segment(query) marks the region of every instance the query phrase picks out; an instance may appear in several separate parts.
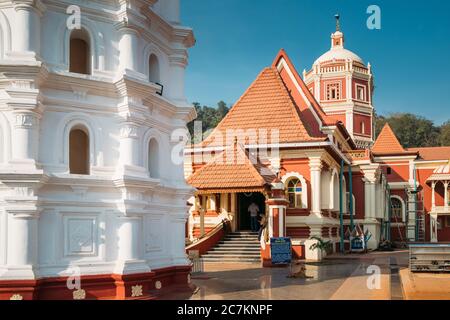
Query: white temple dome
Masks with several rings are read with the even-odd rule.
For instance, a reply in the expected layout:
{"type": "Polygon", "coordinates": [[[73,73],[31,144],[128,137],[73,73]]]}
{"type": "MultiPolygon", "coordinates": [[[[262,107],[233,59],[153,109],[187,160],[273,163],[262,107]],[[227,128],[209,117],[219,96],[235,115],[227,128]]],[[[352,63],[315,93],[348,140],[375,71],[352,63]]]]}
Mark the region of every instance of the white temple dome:
{"type": "Polygon", "coordinates": [[[349,60],[358,62],[362,64],[364,64],[363,60],[357,55],[351,51],[346,49],[342,47],[334,47],[325,53],[317,59],[314,63],[314,65],[335,60],[349,60]]]}

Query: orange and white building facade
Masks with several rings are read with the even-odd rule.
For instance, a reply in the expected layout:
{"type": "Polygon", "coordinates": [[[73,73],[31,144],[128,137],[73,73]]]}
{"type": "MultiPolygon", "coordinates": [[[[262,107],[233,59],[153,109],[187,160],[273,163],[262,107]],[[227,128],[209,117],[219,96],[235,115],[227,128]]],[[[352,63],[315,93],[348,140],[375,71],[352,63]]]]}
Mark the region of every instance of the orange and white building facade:
{"type": "Polygon", "coordinates": [[[374,143],[373,123],[374,108],[372,102],[374,83],[370,65],[365,65],[362,59],[344,47],[344,36],[338,25],[336,32],[331,35],[332,48],[313,63],[312,69],[300,76],[285,51],[281,50],[271,65],[263,70],[212,133],[203,141],[186,150],[185,173],[188,183],[198,189],[189,220],[187,236],[191,242],[206,235],[225,219],[230,221],[232,230],[249,230],[247,206],[252,202],[257,203],[269,219],[268,236],[286,236],[292,239],[294,250],[301,257],[316,259],[318,254],[309,250],[312,235],[332,241],[335,250],[339,250],[341,234],[340,229],[340,207],[341,203],[345,231],[351,220],[372,235],[368,243],[368,249],[376,249],[385,236],[383,229],[390,225],[393,241],[416,240],[423,228],[426,241],[450,241],[448,218],[450,214],[447,195],[449,167],[450,148],[427,148],[404,150],[388,125],[374,143]],[[416,196],[422,190],[425,202],[424,225],[411,213],[419,211],[416,196]],[[236,162],[234,151],[240,153],[245,162],[236,162]],[[394,216],[387,224],[390,202],[394,216]],[[343,170],[342,190],[340,186],[341,166],[343,170]],[[350,196],[353,201],[353,212],[350,212],[350,196]]]}

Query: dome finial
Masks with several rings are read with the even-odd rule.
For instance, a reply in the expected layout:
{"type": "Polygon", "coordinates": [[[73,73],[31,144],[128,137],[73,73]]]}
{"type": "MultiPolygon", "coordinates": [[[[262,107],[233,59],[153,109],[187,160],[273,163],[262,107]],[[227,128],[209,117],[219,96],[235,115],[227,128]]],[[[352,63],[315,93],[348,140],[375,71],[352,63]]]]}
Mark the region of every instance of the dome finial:
{"type": "Polygon", "coordinates": [[[340,28],[340,16],[338,12],[336,15],[335,13],[336,25],[336,31],[341,31],[340,28]]]}

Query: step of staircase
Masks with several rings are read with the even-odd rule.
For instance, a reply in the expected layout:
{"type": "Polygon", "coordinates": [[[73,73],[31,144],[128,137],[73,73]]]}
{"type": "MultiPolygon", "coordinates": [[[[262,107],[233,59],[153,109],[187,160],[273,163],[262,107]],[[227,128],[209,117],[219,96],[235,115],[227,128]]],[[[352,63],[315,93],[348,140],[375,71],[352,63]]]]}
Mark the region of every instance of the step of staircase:
{"type": "Polygon", "coordinates": [[[202,256],[202,260],[205,262],[236,263],[255,263],[260,262],[260,244],[258,240],[258,234],[254,232],[246,231],[237,232],[226,235],[223,240],[219,241],[212,249],[202,256]]]}

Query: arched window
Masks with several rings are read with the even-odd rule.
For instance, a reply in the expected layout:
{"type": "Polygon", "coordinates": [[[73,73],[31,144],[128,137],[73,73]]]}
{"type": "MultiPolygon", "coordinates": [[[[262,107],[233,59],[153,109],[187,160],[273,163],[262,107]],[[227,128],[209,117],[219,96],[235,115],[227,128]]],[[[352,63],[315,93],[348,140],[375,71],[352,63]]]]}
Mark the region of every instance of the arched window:
{"type": "Polygon", "coordinates": [[[288,181],[287,190],[288,197],[289,203],[289,208],[301,208],[303,207],[302,200],[302,185],[300,180],[296,178],[294,178],[288,181]]]}
{"type": "Polygon", "coordinates": [[[362,134],[366,134],[365,124],[366,123],[362,121],[361,124],[361,132],[362,134]]]}
{"type": "Polygon", "coordinates": [[[73,174],[89,175],[90,170],[89,157],[89,137],[87,133],[81,128],[75,128],[71,130],[69,140],[69,163],[70,173],[73,174]]]}
{"type": "Polygon", "coordinates": [[[150,139],[149,143],[148,154],[148,170],[150,174],[150,177],[158,179],[160,177],[159,168],[159,146],[157,141],[153,138],[154,139],[150,139]]]}
{"type": "Polygon", "coordinates": [[[403,206],[401,201],[399,200],[401,199],[396,198],[392,197],[394,198],[391,198],[391,217],[401,219],[402,217],[403,206]]]}
{"type": "Polygon", "coordinates": [[[155,83],[160,83],[160,68],[158,59],[156,55],[155,54],[151,54],[149,58],[149,81],[155,83]]]}
{"type": "Polygon", "coordinates": [[[91,52],[89,36],[87,32],[83,29],[78,30],[74,30],[71,34],[70,39],[70,44],[69,71],[71,72],[83,74],[91,74],[91,52]]]}

